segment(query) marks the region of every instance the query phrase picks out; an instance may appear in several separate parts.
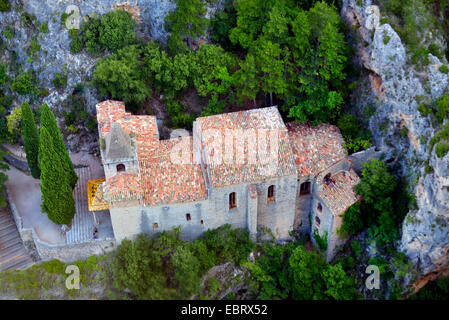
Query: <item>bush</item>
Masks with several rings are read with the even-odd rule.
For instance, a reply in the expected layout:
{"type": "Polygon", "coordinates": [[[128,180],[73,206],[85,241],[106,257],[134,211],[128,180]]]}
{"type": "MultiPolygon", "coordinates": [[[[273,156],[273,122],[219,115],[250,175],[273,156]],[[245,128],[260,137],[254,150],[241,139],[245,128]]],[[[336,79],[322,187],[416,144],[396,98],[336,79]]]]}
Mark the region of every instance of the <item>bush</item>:
{"type": "Polygon", "coordinates": [[[11,85],[11,89],[22,95],[29,94],[31,94],[35,89],[33,83],[31,74],[26,72],[22,72],[18,77],[16,77],[11,85]]]}
{"type": "Polygon", "coordinates": [[[0,12],[6,12],[10,10],[11,9],[11,5],[9,1],[10,0],[0,0],[0,12]]]}
{"type": "Polygon", "coordinates": [[[99,31],[99,41],[103,47],[114,52],[128,45],[133,43],[136,39],[136,35],[134,30],[136,26],[136,23],[132,17],[131,14],[126,11],[122,10],[115,10],[109,12],[101,18],[101,25],[99,31]]]}
{"type": "Polygon", "coordinates": [[[363,222],[360,211],[360,205],[358,202],[349,207],[348,210],[344,213],[343,218],[343,223],[339,231],[339,233],[343,234],[344,235],[353,235],[359,232],[363,229],[363,222]]]}
{"type": "Polygon", "coordinates": [[[245,260],[246,260],[250,252],[254,249],[255,245],[250,239],[248,230],[236,229],[231,229],[231,225],[227,224],[213,230],[208,230],[203,233],[201,239],[205,244],[211,254],[215,255],[216,259],[215,264],[219,264],[233,260],[237,265],[241,264],[245,260]]]}
{"type": "Polygon", "coordinates": [[[14,29],[10,27],[6,27],[8,28],[5,28],[2,32],[6,39],[11,39],[14,35],[14,29]]]}
{"type": "Polygon", "coordinates": [[[438,158],[441,158],[445,156],[449,151],[449,142],[447,141],[441,141],[436,145],[435,152],[438,158]]]}
{"type": "Polygon", "coordinates": [[[445,74],[448,74],[449,72],[449,67],[447,65],[443,64],[439,67],[439,71],[445,74]]]}
{"type": "Polygon", "coordinates": [[[59,89],[61,88],[65,88],[67,84],[67,75],[59,73],[57,73],[56,72],[55,77],[52,81],[53,84],[55,88],[59,89]]]}
{"type": "Polygon", "coordinates": [[[35,53],[39,52],[41,48],[40,44],[35,40],[32,40],[30,46],[28,50],[28,53],[31,58],[34,57],[35,53]]]}
{"type": "Polygon", "coordinates": [[[46,34],[49,32],[48,22],[46,21],[42,23],[40,27],[40,32],[46,34]]]}
{"type": "Polygon", "coordinates": [[[449,94],[446,94],[436,100],[437,118],[438,122],[441,123],[447,118],[447,115],[449,111],[449,94]]]}

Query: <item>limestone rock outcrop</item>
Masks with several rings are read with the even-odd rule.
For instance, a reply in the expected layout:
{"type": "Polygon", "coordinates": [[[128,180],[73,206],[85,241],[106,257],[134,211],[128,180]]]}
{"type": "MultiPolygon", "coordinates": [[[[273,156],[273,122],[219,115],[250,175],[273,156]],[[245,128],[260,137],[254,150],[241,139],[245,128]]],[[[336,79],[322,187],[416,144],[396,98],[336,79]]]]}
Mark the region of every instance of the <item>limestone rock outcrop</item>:
{"type": "Polygon", "coordinates": [[[354,107],[360,116],[368,114],[367,118],[376,148],[384,152],[386,161],[400,163],[400,170],[413,188],[413,192],[416,197],[418,208],[409,212],[403,223],[400,248],[419,268],[423,275],[443,269],[449,265],[449,154],[442,158],[437,157],[434,150],[429,150],[429,141],[439,129],[428,116],[421,115],[417,108],[422,100],[433,101],[448,92],[449,75],[440,72],[439,67],[448,62],[429,54],[430,63],[420,71],[410,63],[405,46],[398,35],[389,24],[382,24],[379,8],[370,0],[359,1],[353,0],[343,0],[341,15],[346,24],[353,30],[354,45],[357,53],[354,61],[362,70],[362,79],[354,95],[354,107]],[[428,164],[434,171],[427,174],[425,169],[428,164]]]}

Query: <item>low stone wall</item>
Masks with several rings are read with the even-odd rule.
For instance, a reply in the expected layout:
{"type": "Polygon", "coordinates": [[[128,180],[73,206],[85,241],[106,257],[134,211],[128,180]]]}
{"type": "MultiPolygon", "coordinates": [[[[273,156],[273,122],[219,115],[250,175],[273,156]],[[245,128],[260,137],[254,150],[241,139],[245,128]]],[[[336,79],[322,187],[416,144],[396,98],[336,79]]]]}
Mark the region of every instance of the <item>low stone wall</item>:
{"type": "Polygon", "coordinates": [[[86,259],[92,255],[100,255],[112,250],[116,247],[116,242],[114,238],[98,239],[87,242],[67,245],[68,244],[51,244],[41,241],[33,228],[24,228],[21,216],[20,216],[9,191],[10,190],[6,190],[7,200],[11,209],[12,214],[22,240],[25,243],[33,242],[36,250],[41,260],[48,261],[48,260],[57,259],[63,262],[67,263],[82,259],[86,259]]]}
{"type": "Polygon", "coordinates": [[[383,152],[379,151],[377,151],[375,147],[371,147],[371,148],[352,154],[348,157],[352,162],[352,166],[355,172],[360,176],[363,169],[362,163],[366,162],[371,159],[375,158],[376,159],[380,159],[383,152]]]}
{"type": "Polygon", "coordinates": [[[55,245],[47,244],[41,241],[36,237],[34,240],[37,250],[42,260],[46,261],[56,259],[66,263],[72,262],[76,260],[80,260],[86,259],[90,256],[95,255],[101,255],[114,249],[116,245],[115,239],[111,238],[94,240],[88,242],[66,245],[67,244],[55,245]]]}

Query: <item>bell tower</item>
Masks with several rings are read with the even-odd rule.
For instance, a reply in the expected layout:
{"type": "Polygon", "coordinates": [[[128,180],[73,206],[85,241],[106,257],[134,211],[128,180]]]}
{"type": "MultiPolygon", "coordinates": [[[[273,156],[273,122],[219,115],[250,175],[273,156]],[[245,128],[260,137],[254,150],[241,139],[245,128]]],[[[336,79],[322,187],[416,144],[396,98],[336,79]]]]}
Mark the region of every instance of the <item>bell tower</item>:
{"type": "Polygon", "coordinates": [[[114,176],[119,173],[123,172],[135,174],[139,174],[137,155],[136,140],[124,131],[120,124],[116,123],[112,123],[110,133],[106,136],[104,150],[102,150],[102,155],[106,180],[114,176]]]}

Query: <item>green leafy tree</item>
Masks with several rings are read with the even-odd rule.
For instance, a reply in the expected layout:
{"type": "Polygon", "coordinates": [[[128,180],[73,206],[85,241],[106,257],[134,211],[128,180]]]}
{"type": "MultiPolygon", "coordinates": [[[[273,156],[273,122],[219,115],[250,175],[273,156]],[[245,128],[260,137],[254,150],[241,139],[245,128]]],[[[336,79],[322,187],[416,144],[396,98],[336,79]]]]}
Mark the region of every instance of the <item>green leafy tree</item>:
{"type": "Polygon", "coordinates": [[[389,243],[397,237],[398,233],[394,217],[393,202],[392,196],[397,185],[395,177],[389,173],[387,165],[381,160],[373,159],[363,164],[364,167],[360,183],[354,187],[355,191],[362,196],[362,201],[361,208],[365,225],[369,226],[372,233],[381,244],[389,243]]]}
{"type": "Polygon", "coordinates": [[[21,108],[17,108],[13,109],[12,113],[7,116],[6,115],[7,128],[9,135],[10,138],[10,142],[13,142],[17,141],[22,134],[22,112],[21,108]]]}
{"type": "Polygon", "coordinates": [[[39,156],[40,158],[41,177],[42,211],[47,213],[49,219],[57,224],[69,224],[72,220],[75,214],[75,202],[73,197],[71,185],[64,168],[63,164],[57,155],[57,151],[53,143],[53,138],[45,126],[42,126],[40,132],[39,156]]]}
{"type": "Polygon", "coordinates": [[[333,266],[328,264],[327,268],[322,270],[322,277],[324,281],[326,288],[324,292],[329,298],[337,300],[352,300],[357,297],[357,293],[355,289],[355,285],[353,280],[349,277],[343,269],[342,264],[337,264],[333,266]]]}
{"type": "Polygon", "coordinates": [[[142,54],[141,50],[137,45],[132,45],[119,50],[116,54],[113,54],[106,58],[98,61],[96,68],[93,74],[93,85],[99,90],[100,94],[104,97],[121,100],[133,107],[136,111],[141,108],[137,107],[151,95],[151,87],[145,82],[142,54]]]}
{"type": "Polygon", "coordinates": [[[136,26],[136,23],[129,12],[122,10],[113,10],[104,15],[101,20],[101,24],[99,30],[99,41],[103,47],[107,49],[112,51],[116,51],[128,45],[133,43],[136,39],[136,35],[134,30],[136,26]]]}
{"type": "Polygon", "coordinates": [[[187,246],[178,246],[171,257],[171,262],[173,265],[174,270],[174,274],[173,279],[175,280],[178,290],[182,297],[189,297],[192,293],[197,292],[200,286],[201,279],[200,274],[199,262],[192,251],[191,252],[187,246]]]}
{"type": "Polygon", "coordinates": [[[349,207],[348,209],[343,215],[343,223],[341,227],[340,228],[339,233],[343,234],[344,235],[351,235],[355,234],[359,232],[363,229],[364,225],[361,214],[360,209],[360,205],[358,202],[349,207]]]}
{"type": "MultiPolygon", "coordinates": [[[[62,174],[67,177],[67,181],[69,181],[69,185],[71,186],[71,190],[73,190],[77,182],[78,178],[74,169],[73,163],[70,158],[63,140],[61,133],[54,116],[47,104],[43,104],[41,108],[41,131],[44,127],[50,135],[52,139],[52,146],[55,152],[52,157],[57,157],[63,169],[62,174]]],[[[42,157],[39,150],[39,165],[42,171],[42,157]]]]}
{"type": "Polygon", "coordinates": [[[32,78],[31,74],[27,72],[22,72],[19,76],[15,78],[11,85],[11,89],[22,95],[29,94],[33,93],[35,89],[32,78]]]}
{"type": "Polygon", "coordinates": [[[23,102],[21,107],[22,111],[22,119],[23,137],[27,162],[29,166],[32,175],[34,179],[39,179],[40,175],[39,163],[38,162],[39,140],[39,135],[34,116],[29,104],[25,102],[23,102]]]}
{"type": "Polygon", "coordinates": [[[322,256],[314,252],[308,252],[303,246],[299,246],[293,251],[289,261],[289,273],[291,281],[292,297],[299,300],[318,300],[324,298],[325,284],[321,275],[321,271],[325,265],[325,261],[322,256]]]}
{"type": "Polygon", "coordinates": [[[10,0],[0,0],[0,12],[5,12],[10,11],[11,7],[11,5],[9,1],[10,0]]]}
{"type": "Polygon", "coordinates": [[[206,10],[204,1],[200,0],[176,0],[177,8],[165,18],[165,22],[167,31],[171,32],[168,41],[168,46],[171,52],[175,53],[185,51],[185,46],[182,41],[186,39],[188,48],[192,48],[192,40],[200,36],[204,35],[204,31],[208,24],[208,21],[205,17],[206,10]]]}

